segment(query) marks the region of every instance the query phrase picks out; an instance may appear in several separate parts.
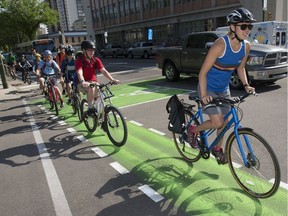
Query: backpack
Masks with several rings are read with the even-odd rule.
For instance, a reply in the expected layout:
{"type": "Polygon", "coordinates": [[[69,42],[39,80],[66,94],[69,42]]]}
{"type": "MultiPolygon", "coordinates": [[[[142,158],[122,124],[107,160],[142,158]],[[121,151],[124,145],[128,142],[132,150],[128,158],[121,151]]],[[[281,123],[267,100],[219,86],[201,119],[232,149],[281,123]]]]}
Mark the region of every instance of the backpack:
{"type": "Polygon", "coordinates": [[[166,105],[166,110],[169,115],[168,118],[169,121],[168,126],[168,130],[175,133],[180,134],[185,130],[185,115],[184,106],[179,99],[175,93],[169,100],[166,105]]]}
{"type": "MultiPolygon", "coordinates": [[[[45,61],[41,68],[41,70],[43,73],[46,67],[46,63],[45,61]]],[[[52,62],[51,66],[55,73],[54,67],[55,68],[54,62],[52,62]]]]}

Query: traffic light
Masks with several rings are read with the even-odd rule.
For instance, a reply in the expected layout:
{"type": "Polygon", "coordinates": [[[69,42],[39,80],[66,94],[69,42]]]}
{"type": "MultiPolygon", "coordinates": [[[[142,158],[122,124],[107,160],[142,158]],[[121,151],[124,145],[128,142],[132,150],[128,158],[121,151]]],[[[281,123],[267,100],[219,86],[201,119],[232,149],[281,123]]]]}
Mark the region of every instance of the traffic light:
{"type": "Polygon", "coordinates": [[[267,13],[267,19],[268,21],[272,21],[272,14],[269,10],[267,13]]]}

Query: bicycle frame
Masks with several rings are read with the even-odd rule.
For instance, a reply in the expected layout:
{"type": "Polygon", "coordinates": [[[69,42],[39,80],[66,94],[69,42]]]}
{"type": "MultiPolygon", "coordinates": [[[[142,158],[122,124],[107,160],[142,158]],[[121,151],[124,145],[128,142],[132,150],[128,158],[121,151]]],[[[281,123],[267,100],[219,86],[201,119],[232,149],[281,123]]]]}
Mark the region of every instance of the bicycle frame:
{"type": "MultiPolygon", "coordinates": [[[[242,159],[246,167],[250,166],[249,165],[249,164],[246,157],[244,152],[243,145],[238,134],[238,130],[244,127],[240,124],[237,113],[237,109],[236,109],[233,104],[230,111],[224,116],[224,123],[231,115],[232,117],[221,131],[212,142],[209,146],[208,137],[212,134],[213,134],[216,129],[210,129],[206,131],[203,131],[203,135],[199,137],[201,138],[199,139],[204,139],[205,147],[209,149],[209,153],[212,149],[220,140],[230,128],[234,123],[234,127],[233,132],[235,134],[237,142],[239,148],[241,153],[242,159]]],[[[194,118],[195,119],[200,119],[200,123],[204,123],[203,111],[201,107],[198,107],[198,110],[194,117],[189,120],[188,125],[190,125],[194,118]]],[[[246,145],[250,152],[253,160],[256,160],[256,158],[251,147],[250,142],[246,135],[244,135],[244,138],[246,145]]]]}

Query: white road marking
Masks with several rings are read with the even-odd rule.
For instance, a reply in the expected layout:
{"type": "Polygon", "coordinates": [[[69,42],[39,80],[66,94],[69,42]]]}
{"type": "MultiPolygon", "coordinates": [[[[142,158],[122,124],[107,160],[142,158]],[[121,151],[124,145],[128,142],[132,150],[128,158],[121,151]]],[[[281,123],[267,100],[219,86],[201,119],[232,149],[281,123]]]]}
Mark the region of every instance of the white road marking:
{"type": "Polygon", "coordinates": [[[109,166],[112,166],[115,170],[121,174],[124,174],[129,173],[129,170],[128,170],[119,163],[117,162],[113,162],[109,164],[111,165],[109,166]]]}
{"type": "MultiPolygon", "coordinates": [[[[51,196],[55,210],[57,216],[72,216],[72,214],[63,189],[52,161],[50,157],[49,152],[47,152],[46,147],[43,141],[41,134],[36,125],[36,121],[34,119],[32,115],[29,116],[30,120],[30,125],[31,125],[34,137],[42,163],[43,169],[45,173],[51,196]]],[[[30,107],[28,105],[27,101],[23,99],[22,101],[25,106],[25,108],[26,112],[30,113],[31,111],[30,107]]]]}
{"type": "Polygon", "coordinates": [[[76,133],[76,130],[73,128],[67,128],[67,130],[71,133],[76,133]]]}
{"type": "Polygon", "coordinates": [[[99,157],[104,158],[102,157],[107,157],[108,155],[103,151],[99,148],[97,147],[95,147],[90,150],[94,151],[99,157]]]}
{"type": "Polygon", "coordinates": [[[61,125],[67,125],[67,123],[66,122],[62,120],[63,121],[59,121],[57,122],[61,125]]]}
{"type": "Polygon", "coordinates": [[[160,135],[165,136],[163,135],[167,135],[166,134],[162,132],[152,128],[149,128],[148,130],[160,135]]]}
{"type": "Polygon", "coordinates": [[[164,199],[164,197],[162,196],[157,192],[150,187],[151,186],[145,185],[143,185],[137,188],[140,190],[155,202],[158,202],[164,199]]]}
{"type": "Polygon", "coordinates": [[[78,139],[82,142],[86,142],[88,140],[82,135],[80,135],[76,137],[78,139]]]}
{"type": "Polygon", "coordinates": [[[138,126],[142,126],[144,125],[135,121],[131,120],[132,121],[128,121],[131,123],[138,126]]]}

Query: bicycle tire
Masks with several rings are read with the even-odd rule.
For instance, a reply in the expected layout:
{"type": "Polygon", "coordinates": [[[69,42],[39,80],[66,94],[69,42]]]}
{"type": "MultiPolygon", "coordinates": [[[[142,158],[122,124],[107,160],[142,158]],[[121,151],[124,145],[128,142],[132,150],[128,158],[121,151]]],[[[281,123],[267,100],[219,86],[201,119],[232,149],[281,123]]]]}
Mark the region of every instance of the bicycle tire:
{"type": "Polygon", "coordinates": [[[98,124],[98,120],[97,113],[93,114],[95,115],[88,116],[86,113],[85,106],[87,106],[87,100],[85,99],[84,98],[81,102],[82,121],[83,121],[85,126],[88,131],[88,132],[93,133],[97,128],[98,124]]]}
{"type": "Polygon", "coordinates": [[[32,82],[31,78],[31,75],[28,71],[26,74],[26,81],[30,86],[32,82]]]}
{"type": "Polygon", "coordinates": [[[16,73],[14,69],[12,69],[11,72],[11,76],[13,80],[16,80],[17,76],[16,77],[16,73]]]}
{"type": "Polygon", "coordinates": [[[74,116],[77,112],[78,115],[78,110],[80,109],[80,105],[79,107],[80,102],[78,96],[75,94],[73,94],[72,103],[71,102],[73,113],[74,116]]]}
{"type": "Polygon", "coordinates": [[[276,156],[273,150],[270,146],[265,139],[251,129],[247,128],[243,128],[238,130],[238,134],[241,141],[244,152],[247,159],[249,163],[249,166],[245,166],[239,149],[236,137],[234,133],[231,134],[227,140],[226,150],[225,150],[227,157],[230,170],[233,176],[236,181],[244,191],[254,197],[259,198],[266,198],[270,197],[275,194],[279,187],[281,177],[279,164],[276,156]],[[256,160],[253,160],[250,152],[246,145],[243,145],[246,141],[243,139],[249,140],[250,144],[255,156],[256,156],[256,160]]]}
{"type": "Polygon", "coordinates": [[[55,112],[57,117],[59,114],[58,105],[57,104],[56,93],[54,88],[53,86],[50,90],[52,91],[52,96],[55,112]]]}
{"type": "MultiPolygon", "coordinates": [[[[187,141],[187,127],[186,130],[181,134],[179,134],[172,132],[173,137],[176,148],[182,157],[184,159],[189,162],[194,162],[198,161],[201,157],[201,152],[200,148],[193,148],[187,141]]],[[[194,117],[193,113],[190,111],[186,109],[184,110],[185,120],[185,124],[190,121],[190,119],[194,117]]],[[[199,125],[199,122],[195,117],[192,122],[192,124],[196,126],[199,125]]],[[[198,144],[199,145],[201,144],[202,140],[199,138],[197,138],[198,144]]]]}
{"type": "Polygon", "coordinates": [[[126,143],[128,135],[128,131],[127,127],[126,122],[122,114],[116,107],[112,106],[109,106],[105,108],[105,113],[104,122],[103,126],[104,126],[103,130],[107,132],[108,137],[112,143],[116,146],[120,147],[124,145],[126,143]]]}
{"type": "Polygon", "coordinates": [[[83,122],[84,114],[84,107],[88,105],[88,103],[86,99],[82,99],[80,105],[80,116],[78,112],[78,117],[80,122],[83,122]]]}

